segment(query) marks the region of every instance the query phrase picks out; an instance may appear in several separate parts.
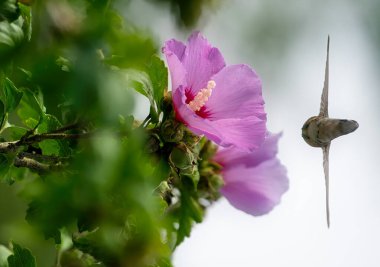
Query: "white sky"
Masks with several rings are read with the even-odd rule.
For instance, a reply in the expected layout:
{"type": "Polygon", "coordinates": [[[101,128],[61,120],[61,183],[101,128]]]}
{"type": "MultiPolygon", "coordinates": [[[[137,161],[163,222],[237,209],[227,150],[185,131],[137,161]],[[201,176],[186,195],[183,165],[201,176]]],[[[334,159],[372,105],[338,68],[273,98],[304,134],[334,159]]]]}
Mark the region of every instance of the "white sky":
{"type": "MultiPolygon", "coordinates": [[[[222,51],[227,63],[246,63],[253,65],[262,78],[264,86],[263,90],[268,116],[268,128],[273,131],[283,131],[284,135],[280,142],[280,158],[288,170],[290,189],[284,196],[281,204],[268,215],[256,218],[234,209],[223,199],[213,206],[208,212],[204,222],[194,227],[192,234],[177,250],[174,256],[174,267],[248,267],[252,266],[269,267],[292,267],[297,266],[320,267],[355,267],[359,266],[374,267],[380,266],[380,179],[379,175],[380,167],[378,153],[380,146],[378,135],[380,129],[379,110],[379,65],[375,64],[375,48],[364,31],[364,27],[356,7],[349,5],[350,1],[336,1],[334,5],[309,7],[314,1],[289,1],[287,6],[281,1],[252,1],[227,1],[213,14],[209,14],[202,30],[211,43],[222,51]],[[308,146],[301,137],[301,127],[306,119],[317,114],[323,84],[327,34],[331,35],[330,56],[330,86],[329,113],[331,117],[357,120],[360,126],[357,131],[334,141],[330,149],[331,229],[326,228],[324,180],[322,165],[322,151],[308,146]],[[279,8],[278,12],[295,16],[294,32],[290,31],[292,41],[277,64],[273,58],[266,62],[263,54],[256,54],[260,61],[255,62],[255,53],[259,53],[253,39],[252,52],[248,58],[247,45],[241,44],[246,36],[242,36],[252,22],[252,28],[257,27],[255,16],[263,18],[262,12],[279,8]],[[299,25],[303,30],[296,30],[299,25]]],[[[151,10],[156,16],[136,16],[136,12],[145,3],[133,0],[132,11],[126,15],[138,24],[148,28],[162,41],[173,37],[184,40],[187,36],[175,29],[172,18],[163,10],[155,8],[151,10]]],[[[141,115],[148,109],[141,104],[136,112],[141,115]]]]}

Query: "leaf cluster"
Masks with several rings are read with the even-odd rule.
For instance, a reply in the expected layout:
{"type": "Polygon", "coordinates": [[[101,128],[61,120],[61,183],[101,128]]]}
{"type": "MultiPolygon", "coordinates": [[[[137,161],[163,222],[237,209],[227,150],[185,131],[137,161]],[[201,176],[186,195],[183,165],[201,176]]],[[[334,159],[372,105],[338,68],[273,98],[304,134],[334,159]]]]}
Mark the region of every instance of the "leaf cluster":
{"type": "Polygon", "coordinates": [[[205,209],[219,197],[218,190],[221,184],[217,166],[210,159],[215,151],[211,143],[192,134],[183,125],[176,121],[168,87],[168,70],[157,54],[159,46],[151,35],[124,21],[115,9],[113,1],[88,0],[46,1],[25,1],[7,0],[0,3],[0,189],[12,201],[0,200],[0,211],[6,210],[4,217],[0,217],[0,244],[12,243],[8,246],[0,246],[0,267],[27,266],[149,266],[160,267],[171,266],[170,259],[175,248],[189,235],[193,224],[202,221],[205,209]],[[142,123],[131,116],[134,109],[136,91],[147,97],[151,106],[147,117],[142,123]]]}

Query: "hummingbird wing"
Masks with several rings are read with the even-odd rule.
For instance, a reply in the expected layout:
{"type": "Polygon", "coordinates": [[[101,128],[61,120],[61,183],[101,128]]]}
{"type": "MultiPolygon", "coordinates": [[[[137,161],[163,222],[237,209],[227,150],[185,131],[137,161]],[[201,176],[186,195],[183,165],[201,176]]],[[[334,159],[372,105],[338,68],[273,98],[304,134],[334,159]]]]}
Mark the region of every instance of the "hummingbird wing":
{"type": "Polygon", "coordinates": [[[329,228],[330,224],[330,218],[329,199],[329,154],[330,142],[329,144],[323,147],[322,146],[323,154],[323,165],[325,177],[326,195],[326,209],[327,221],[327,225],[329,228]]]}
{"type": "Polygon", "coordinates": [[[328,95],[329,77],[329,48],[330,38],[328,35],[327,50],[327,56],[325,70],[325,77],[323,90],[322,94],[321,99],[320,111],[319,116],[324,117],[328,117],[328,95]]]}

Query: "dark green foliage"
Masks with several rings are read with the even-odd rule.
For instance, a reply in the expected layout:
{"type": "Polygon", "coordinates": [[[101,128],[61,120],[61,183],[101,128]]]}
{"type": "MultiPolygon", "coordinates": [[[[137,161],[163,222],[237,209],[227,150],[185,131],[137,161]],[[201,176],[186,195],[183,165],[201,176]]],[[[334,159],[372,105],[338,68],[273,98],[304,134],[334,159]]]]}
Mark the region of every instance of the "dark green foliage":
{"type": "Polygon", "coordinates": [[[182,26],[188,27],[189,28],[195,25],[202,13],[203,5],[210,5],[212,1],[210,0],[150,0],[152,1],[170,4],[172,12],[174,13],[177,19],[178,23],[182,26]]]}
{"type": "Polygon", "coordinates": [[[15,243],[12,243],[13,251],[13,255],[8,256],[8,263],[9,267],[36,267],[36,263],[35,259],[29,250],[25,248],[23,248],[19,245],[15,243]]]}
{"type": "Polygon", "coordinates": [[[161,59],[156,56],[153,56],[149,65],[147,69],[147,72],[152,83],[153,91],[153,97],[154,101],[157,105],[157,113],[160,114],[161,110],[161,103],[165,92],[167,92],[168,80],[168,71],[164,63],[161,59]]]}
{"type": "MultiPolygon", "coordinates": [[[[36,254],[36,260],[29,250],[13,243],[12,250],[0,245],[0,267],[47,266],[95,266],[172,267],[170,259],[174,250],[190,233],[193,224],[202,221],[206,205],[199,204],[201,197],[210,201],[217,199],[218,186],[212,187],[208,177],[220,178],[211,162],[202,159],[205,149],[205,142],[191,133],[180,123],[174,120],[174,113],[168,90],[168,71],[158,52],[160,46],[151,35],[124,21],[113,7],[114,1],[82,0],[58,1],[53,0],[33,1],[6,0],[0,3],[0,184],[14,199],[20,199],[23,205],[0,200],[0,207],[7,206],[7,210],[14,210],[14,216],[0,217],[0,244],[8,244],[12,239],[26,245],[36,254]],[[145,95],[150,103],[150,114],[143,123],[132,116],[135,92],[145,95]]],[[[198,9],[201,2],[191,1],[195,3],[198,9]]]]}
{"type": "Polygon", "coordinates": [[[17,18],[18,10],[18,6],[16,2],[18,1],[14,0],[2,0],[0,3],[0,20],[13,20],[17,18]]]}
{"type": "Polygon", "coordinates": [[[4,79],[4,80],[2,92],[3,92],[3,96],[2,98],[4,102],[6,104],[5,108],[5,112],[12,112],[18,105],[20,101],[23,94],[22,92],[18,90],[12,82],[7,78],[4,79]]]}

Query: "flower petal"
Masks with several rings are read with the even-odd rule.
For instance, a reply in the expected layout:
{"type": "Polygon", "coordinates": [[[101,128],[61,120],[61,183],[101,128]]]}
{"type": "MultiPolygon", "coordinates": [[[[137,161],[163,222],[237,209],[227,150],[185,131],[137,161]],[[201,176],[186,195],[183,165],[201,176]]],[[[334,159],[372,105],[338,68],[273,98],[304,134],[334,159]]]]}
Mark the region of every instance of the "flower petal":
{"type": "Polygon", "coordinates": [[[243,165],[236,166],[223,171],[223,177],[226,185],[221,190],[221,192],[233,206],[249,214],[257,216],[265,214],[272,210],[274,206],[280,202],[282,194],[286,192],[289,186],[285,168],[276,157],[274,159],[266,161],[255,167],[247,167],[243,165]]]}
{"type": "Polygon", "coordinates": [[[226,147],[233,146],[243,151],[251,151],[259,147],[263,142],[265,138],[266,128],[266,121],[253,116],[239,119],[225,119],[210,121],[211,125],[222,133],[222,142],[217,144],[226,147]]]}
{"type": "Polygon", "coordinates": [[[186,47],[183,43],[178,41],[174,39],[165,42],[165,45],[162,50],[166,57],[170,73],[173,91],[173,92],[181,85],[186,85],[186,71],[184,66],[181,61],[185,54],[186,47]]]}
{"type": "Polygon", "coordinates": [[[180,62],[182,62],[185,55],[186,47],[186,45],[180,41],[179,41],[175,39],[171,39],[171,40],[166,41],[164,46],[163,49],[163,54],[164,52],[166,56],[167,53],[173,54],[177,57],[180,62]]]}
{"type": "Polygon", "coordinates": [[[173,94],[173,101],[177,119],[181,121],[194,133],[198,135],[204,135],[209,139],[222,146],[227,147],[233,146],[244,151],[250,151],[259,147],[264,140],[266,131],[265,121],[253,116],[242,119],[228,119],[212,121],[201,117],[197,115],[191,109],[187,107],[186,102],[185,90],[181,85],[173,94]]]}
{"type": "Polygon", "coordinates": [[[264,143],[257,149],[252,153],[239,150],[232,148],[219,148],[218,153],[215,155],[214,160],[223,166],[224,170],[225,169],[236,166],[238,164],[242,164],[248,167],[254,167],[267,160],[269,160],[275,157],[278,151],[278,146],[277,144],[279,139],[282,135],[282,133],[274,134],[267,132],[264,143]]]}
{"type": "Polygon", "coordinates": [[[201,117],[197,115],[189,108],[187,106],[185,102],[186,101],[185,90],[181,85],[173,94],[173,100],[176,116],[177,119],[182,122],[194,133],[198,135],[204,135],[215,142],[219,144],[221,143],[222,136],[219,130],[218,130],[211,125],[210,121],[201,117]]]}
{"type": "Polygon", "coordinates": [[[185,55],[182,59],[184,65],[187,73],[187,85],[189,90],[191,90],[191,94],[195,96],[199,90],[206,87],[207,83],[214,74],[218,73],[221,69],[225,67],[224,59],[220,52],[217,48],[213,47],[208,43],[207,39],[198,32],[194,32],[188,39],[188,45],[186,49],[185,55]]]}
{"type": "Polygon", "coordinates": [[[229,118],[243,118],[249,116],[256,116],[262,119],[266,119],[266,115],[264,109],[264,101],[262,95],[261,81],[256,73],[249,66],[242,64],[238,65],[231,65],[223,69],[211,78],[216,84],[211,96],[206,104],[206,109],[210,115],[210,119],[229,118]]]}

